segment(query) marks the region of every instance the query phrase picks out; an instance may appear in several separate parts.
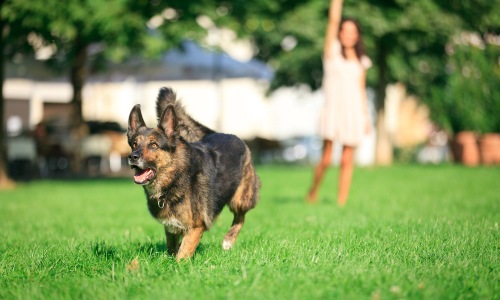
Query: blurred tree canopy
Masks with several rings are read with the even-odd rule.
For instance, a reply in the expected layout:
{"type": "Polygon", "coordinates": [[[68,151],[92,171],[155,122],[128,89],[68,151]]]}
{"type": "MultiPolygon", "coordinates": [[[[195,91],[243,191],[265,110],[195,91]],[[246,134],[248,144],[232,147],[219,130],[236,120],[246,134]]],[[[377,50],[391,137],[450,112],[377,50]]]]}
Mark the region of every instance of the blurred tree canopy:
{"type": "MultiPolygon", "coordinates": [[[[476,110],[475,116],[457,114],[456,119],[478,120],[475,125],[467,125],[473,128],[485,128],[484,122],[479,122],[480,116],[486,117],[490,108],[497,107],[493,112],[500,114],[500,107],[495,98],[500,88],[493,78],[498,75],[500,50],[498,44],[489,43],[488,51],[462,50],[476,53],[463,60],[451,57],[447,51],[456,36],[468,32],[474,32],[487,44],[486,37],[500,34],[500,0],[368,0],[362,1],[344,0],[343,16],[356,18],[360,22],[367,53],[374,63],[368,74],[367,84],[376,88],[377,110],[383,110],[386,84],[397,82],[405,84],[409,92],[417,95],[430,106],[433,118],[442,126],[453,131],[460,127],[455,124],[460,121],[448,119],[454,115],[450,110],[455,110],[455,101],[461,100],[483,105],[476,110]],[[455,90],[462,85],[457,82],[468,81],[460,73],[457,64],[483,64],[483,77],[466,85],[476,89],[465,94],[472,96],[466,100],[462,90],[455,90]],[[446,86],[451,91],[446,95],[440,94],[446,86]],[[443,107],[446,96],[449,105],[443,107]]],[[[255,1],[250,5],[246,1],[234,0],[220,4],[228,14],[220,15],[214,13],[210,16],[220,24],[236,29],[240,34],[251,36],[256,46],[256,57],[268,62],[276,69],[276,76],[272,84],[271,89],[304,83],[315,89],[320,87],[322,82],[322,51],[330,1],[318,0],[301,1],[269,0],[255,1]]]]}
{"type": "MultiPolygon", "coordinates": [[[[84,72],[75,70],[83,66],[82,61],[92,60],[94,69],[103,66],[105,60],[120,61],[132,54],[139,54],[154,57],[169,48],[178,45],[184,38],[199,40],[205,36],[207,31],[197,23],[197,17],[204,15],[210,17],[217,26],[224,26],[234,30],[241,36],[250,37],[255,45],[255,57],[267,62],[277,71],[271,89],[304,83],[315,89],[321,87],[322,71],[321,59],[329,5],[329,0],[257,0],[250,2],[242,0],[217,1],[213,0],[190,1],[128,0],[119,1],[71,0],[62,3],[56,0],[37,1],[17,0],[3,3],[2,15],[10,24],[11,36],[26,40],[27,35],[34,32],[43,39],[43,43],[54,45],[56,52],[50,62],[60,68],[69,68],[74,86],[78,89],[84,72]],[[84,56],[91,50],[91,57],[84,56]]],[[[443,85],[446,79],[445,66],[447,62],[445,48],[453,35],[464,30],[476,31],[482,33],[497,32],[500,27],[500,0],[419,0],[367,0],[363,1],[345,0],[343,15],[358,19],[362,27],[366,49],[375,64],[368,75],[368,84],[377,88],[378,99],[383,99],[386,83],[399,81],[407,85],[409,91],[420,96],[428,96],[432,86],[443,85]]],[[[10,48],[17,50],[23,48],[18,45],[10,48]]],[[[74,102],[81,101],[76,94],[74,102]]],[[[379,109],[384,106],[379,100],[379,109]]]]}
{"type": "MultiPolygon", "coordinates": [[[[491,29],[498,25],[498,9],[493,13],[495,4],[500,4],[499,0],[481,1],[484,6],[474,6],[473,1],[468,2],[456,1],[452,7],[446,4],[450,1],[427,0],[414,1],[410,0],[377,0],[355,1],[344,0],[343,15],[355,18],[361,23],[366,50],[375,65],[368,75],[368,84],[377,88],[379,99],[383,99],[386,83],[399,81],[405,83],[410,91],[422,96],[427,94],[431,85],[443,83],[446,60],[445,46],[453,34],[465,29],[491,29]],[[491,16],[480,25],[473,21],[482,17],[487,13],[491,16]]],[[[329,1],[317,0],[293,1],[269,0],[253,2],[251,6],[245,1],[228,1],[225,5],[230,7],[230,12],[235,20],[240,20],[238,30],[243,34],[250,34],[254,40],[257,50],[256,56],[270,63],[276,70],[276,77],[271,88],[302,83],[308,84],[314,89],[321,87],[322,71],[321,59],[329,5],[329,1]]],[[[214,14],[212,17],[224,24],[225,19],[214,14]]],[[[379,109],[384,105],[379,100],[379,109]]]]}
{"type": "MultiPolygon", "coordinates": [[[[188,1],[132,0],[109,1],[91,0],[69,0],[62,3],[56,0],[35,1],[27,0],[1,1],[2,41],[4,55],[30,51],[49,46],[54,53],[48,63],[53,67],[67,71],[74,88],[75,123],[81,122],[81,90],[88,72],[102,68],[109,62],[119,62],[132,55],[144,55],[153,59],[167,49],[176,46],[184,39],[202,40],[207,31],[198,24],[198,16],[208,16],[218,26],[233,29],[242,37],[249,37],[255,45],[255,57],[266,61],[277,71],[271,89],[304,83],[315,89],[321,87],[322,71],[322,51],[330,1],[320,0],[257,0],[250,2],[242,0],[217,1],[213,0],[188,1]]],[[[366,49],[374,64],[368,75],[368,85],[376,88],[379,109],[383,108],[386,85],[391,82],[403,82],[409,91],[423,98],[429,97],[433,87],[445,85],[448,77],[446,65],[448,61],[446,46],[454,35],[465,30],[479,32],[481,36],[489,32],[498,34],[500,27],[500,0],[367,0],[363,1],[345,0],[343,15],[358,19],[362,27],[366,49]]]]}
{"type": "MultiPolygon", "coordinates": [[[[73,121],[77,127],[82,121],[81,103],[82,99],[81,92],[89,71],[89,66],[92,70],[103,68],[107,62],[119,62],[132,55],[154,56],[177,44],[184,38],[194,38],[201,35],[203,30],[196,24],[196,17],[199,13],[195,9],[198,5],[184,1],[176,1],[177,6],[173,9],[162,1],[135,0],[113,1],[87,0],[70,0],[62,2],[55,0],[34,1],[28,0],[14,0],[1,2],[1,16],[3,23],[4,56],[32,52],[47,46],[54,53],[47,62],[51,67],[61,70],[66,70],[73,86],[74,93],[72,101],[74,110],[73,121]],[[169,26],[161,26],[161,30],[157,31],[152,30],[163,24],[155,23],[153,17],[162,13],[166,15],[161,21],[167,20],[169,26]],[[169,16],[168,6],[171,10],[169,16]]],[[[204,6],[199,5],[199,10],[204,6]]]]}

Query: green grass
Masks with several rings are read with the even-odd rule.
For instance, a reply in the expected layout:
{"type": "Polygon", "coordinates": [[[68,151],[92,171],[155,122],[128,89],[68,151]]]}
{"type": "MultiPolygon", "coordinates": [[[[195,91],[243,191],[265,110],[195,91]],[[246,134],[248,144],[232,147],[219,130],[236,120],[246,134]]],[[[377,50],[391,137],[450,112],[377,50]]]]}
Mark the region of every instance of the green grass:
{"type": "Polygon", "coordinates": [[[260,204],[247,215],[247,221],[233,249],[227,252],[222,250],[221,241],[231,222],[231,215],[226,209],[211,230],[205,234],[193,260],[179,263],[165,253],[163,228],[148,215],[142,188],[128,180],[45,181],[20,184],[14,191],[0,191],[0,299],[331,299],[500,299],[499,276],[500,168],[469,168],[454,166],[396,166],[385,168],[355,169],[350,200],[345,208],[336,207],[337,169],[330,171],[321,190],[320,203],[308,206],[303,200],[311,179],[311,169],[302,167],[259,167],[258,171],[263,183],[260,204]]]}

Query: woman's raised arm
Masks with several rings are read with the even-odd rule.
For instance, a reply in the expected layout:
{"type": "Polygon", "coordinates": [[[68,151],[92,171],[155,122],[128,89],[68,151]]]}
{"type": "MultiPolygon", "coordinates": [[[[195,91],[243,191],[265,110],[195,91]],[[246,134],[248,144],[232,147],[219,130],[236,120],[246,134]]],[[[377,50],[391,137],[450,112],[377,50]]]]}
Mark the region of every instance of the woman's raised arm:
{"type": "Polygon", "coordinates": [[[331,0],[330,5],[329,12],[329,16],[327,28],[326,33],[324,48],[324,58],[329,58],[330,52],[330,47],[332,46],[333,42],[337,37],[340,23],[342,10],[343,0],[331,0]]]}

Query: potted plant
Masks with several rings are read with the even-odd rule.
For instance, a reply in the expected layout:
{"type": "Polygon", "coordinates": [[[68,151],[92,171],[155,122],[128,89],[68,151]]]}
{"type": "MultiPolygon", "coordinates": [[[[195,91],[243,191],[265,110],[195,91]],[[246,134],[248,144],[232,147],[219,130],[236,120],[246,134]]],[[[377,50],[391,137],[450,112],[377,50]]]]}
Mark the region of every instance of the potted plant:
{"type": "Polygon", "coordinates": [[[455,41],[448,51],[448,74],[444,89],[435,89],[430,105],[435,121],[442,127],[448,130],[452,136],[450,144],[455,161],[471,166],[478,165],[481,161],[486,164],[500,163],[500,67],[498,61],[500,54],[500,46],[488,42],[488,39],[472,39],[474,43],[466,39],[455,41]]]}

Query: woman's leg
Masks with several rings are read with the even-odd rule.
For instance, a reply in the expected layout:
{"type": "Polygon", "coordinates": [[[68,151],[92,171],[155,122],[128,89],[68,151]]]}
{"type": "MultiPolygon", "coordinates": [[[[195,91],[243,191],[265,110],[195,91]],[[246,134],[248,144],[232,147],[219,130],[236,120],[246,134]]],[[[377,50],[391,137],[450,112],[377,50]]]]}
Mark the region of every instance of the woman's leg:
{"type": "Polygon", "coordinates": [[[342,207],[347,201],[350,187],[351,183],[354,164],[354,158],[355,148],[351,146],[344,146],[342,152],[340,167],[339,185],[338,194],[338,204],[342,207]]]}
{"type": "Polygon", "coordinates": [[[323,144],[323,148],[322,157],[315,169],[314,173],[314,177],[311,189],[310,190],[307,199],[310,202],[316,202],[317,198],[317,194],[319,186],[323,178],[324,172],[327,169],[331,162],[333,143],[331,140],[324,140],[323,144]]]}

